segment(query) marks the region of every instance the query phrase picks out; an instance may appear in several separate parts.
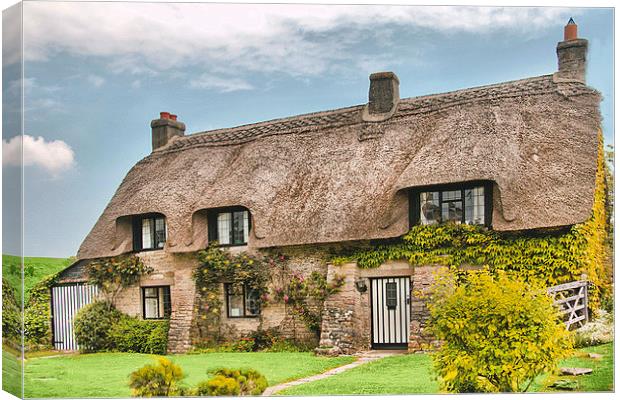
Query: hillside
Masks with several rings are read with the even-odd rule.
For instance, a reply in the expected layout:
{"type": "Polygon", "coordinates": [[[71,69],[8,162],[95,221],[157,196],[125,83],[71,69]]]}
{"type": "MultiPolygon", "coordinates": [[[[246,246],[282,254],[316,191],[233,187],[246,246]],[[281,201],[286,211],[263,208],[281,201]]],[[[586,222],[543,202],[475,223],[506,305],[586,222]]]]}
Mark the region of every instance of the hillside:
{"type": "MultiPolygon", "coordinates": [[[[27,257],[24,258],[25,272],[25,280],[24,284],[25,294],[25,300],[27,302],[29,290],[44,277],[57,272],[67,267],[72,262],[71,258],[28,257],[27,257]]],[[[16,290],[16,295],[21,296],[20,269],[20,258],[16,256],[2,254],[2,275],[16,290]]]]}

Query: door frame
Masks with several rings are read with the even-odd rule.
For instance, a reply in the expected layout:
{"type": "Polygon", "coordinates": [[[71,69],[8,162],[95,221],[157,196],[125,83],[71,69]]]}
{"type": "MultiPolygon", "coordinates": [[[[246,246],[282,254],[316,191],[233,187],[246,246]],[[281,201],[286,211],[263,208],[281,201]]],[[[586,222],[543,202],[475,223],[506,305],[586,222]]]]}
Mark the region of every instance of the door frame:
{"type": "MultiPolygon", "coordinates": [[[[388,350],[407,349],[409,343],[411,316],[411,309],[408,313],[405,311],[405,323],[408,325],[404,331],[408,333],[405,338],[405,342],[395,343],[375,343],[374,338],[374,319],[373,315],[374,309],[374,297],[376,294],[373,289],[373,280],[400,279],[405,278],[409,280],[409,289],[404,300],[404,307],[411,307],[412,275],[400,275],[398,276],[381,276],[369,277],[370,285],[369,291],[370,313],[369,317],[370,319],[370,345],[371,349],[382,350],[388,350]],[[409,318],[406,317],[409,313],[409,318]]],[[[385,322],[383,318],[379,318],[383,323],[385,322]]]]}

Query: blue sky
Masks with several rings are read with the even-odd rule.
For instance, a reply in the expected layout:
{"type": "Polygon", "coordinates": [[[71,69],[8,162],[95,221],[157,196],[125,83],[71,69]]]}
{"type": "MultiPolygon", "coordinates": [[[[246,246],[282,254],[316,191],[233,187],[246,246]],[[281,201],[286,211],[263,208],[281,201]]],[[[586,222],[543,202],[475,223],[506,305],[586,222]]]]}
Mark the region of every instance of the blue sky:
{"type": "MultiPolygon", "coordinates": [[[[555,46],[562,39],[563,27],[572,15],[579,26],[579,36],[589,40],[588,84],[603,93],[603,128],[607,143],[613,141],[613,9],[600,9],[346,6],[129,3],[59,3],[27,2],[24,7],[25,107],[24,134],[31,136],[23,143],[31,152],[24,170],[25,255],[35,256],[73,256],[129,169],[151,151],[149,122],[161,111],[176,113],[187,126],[187,133],[366,103],[369,73],[391,69],[399,76],[401,97],[410,97],[552,73],[557,69],[555,46]]],[[[10,158],[10,139],[20,131],[4,109],[3,128],[4,179],[10,182],[19,171],[10,158]]],[[[10,79],[17,65],[3,57],[5,99],[15,85],[10,79]]],[[[5,235],[3,253],[18,253],[18,242],[5,235]]],[[[4,193],[4,222],[15,217],[15,212],[6,206],[8,193],[4,193]]]]}

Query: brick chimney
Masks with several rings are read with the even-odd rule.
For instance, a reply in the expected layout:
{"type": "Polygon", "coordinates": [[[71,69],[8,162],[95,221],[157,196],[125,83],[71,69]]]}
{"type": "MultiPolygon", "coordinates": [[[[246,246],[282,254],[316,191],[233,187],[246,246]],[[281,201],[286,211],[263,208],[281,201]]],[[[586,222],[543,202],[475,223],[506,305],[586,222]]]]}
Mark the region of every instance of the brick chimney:
{"type": "Polygon", "coordinates": [[[556,48],[558,60],[558,71],[553,76],[558,80],[570,80],[585,83],[586,61],[588,42],[587,40],[578,38],[578,28],[573,19],[571,17],[564,29],[564,40],[558,43],[556,48]]]}
{"type": "Polygon", "coordinates": [[[168,112],[160,112],[160,118],[151,121],[152,135],[152,150],[154,151],[159,148],[165,146],[173,136],[184,136],[185,130],[186,128],[184,123],[177,121],[177,115],[171,114],[168,112]]]}
{"type": "Polygon", "coordinates": [[[378,72],[370,75],[369,101],[364,109],[363,118],[366,121],[382,121],[392,116],[396,110],[398,103],[400,99],[399,94],[399,78],[392,72],[378,72]]]}

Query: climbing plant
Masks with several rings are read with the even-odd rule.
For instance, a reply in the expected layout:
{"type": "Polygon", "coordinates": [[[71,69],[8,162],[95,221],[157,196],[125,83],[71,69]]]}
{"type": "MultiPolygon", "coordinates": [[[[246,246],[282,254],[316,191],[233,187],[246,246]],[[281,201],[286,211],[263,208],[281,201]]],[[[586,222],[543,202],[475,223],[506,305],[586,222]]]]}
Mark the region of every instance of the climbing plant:
{"type": "Polygon", "coordinates": [[[109,305],[113,305],[116,297],[122,290],[138,282],[140,278],[153,272],[153,268],[144,264],[140,258],[134,255],[124,256],[96,260],[89,263],[86,268],[89,283],[95,285],[99,286],[109,305]]]}
{"type": "Polygon", "coordinates": [[[307,278],[298,273],[291,274],[289,281],[283,288],[275,288],[274,293],[274,300],[278,301],[282,301],[289,306],[294,315],[298,316],[303,323],[318,337],[320,333],[322,317],[321,317],[322,305],[326,298],[332,294],[336,293],[344,284],[344,276],[337,275],[333,281],[328,283],[326,277],[317,271],[313,271],[307,278]]]}
{"type": "Polygon", "coordinates": [[[375,268],[390,260],[408,260],[412,266],[429,265],[442,265],[456,269],[462,265],[485,266],[492,272],[501,270],[514,271],[527,281],[537,280],[549,286],[577,279],[583,274],[595,285],[590,296],[592,308],[596,308],[600,300],[600,291],[609,292],[611,273],[608,241],[609,227],[607,213],[609,171],[605,162],[601,135],[599,135],[599,148],[593,208],[591,217],[585,222],[560,231],[546,233],[512,234],[503,234],[477,226],[451,224],[414,226],[409,232],[397,240],[360,250],[334,259],[335,265],[355,260],[360,268],[375,268]]]}
{"type": "Polygon", "coordinates": [[[200,264],[194,273],[198,296],[195,312],[199,316],[195,320],[195,328],[199,337],[206,339],[202,345],[211,346],[218,344],[223,338],[220,328],[222,309],[222,295],[221,291],[223,282],[235,285],[242,285],[257,292],[261,306],[271,303],[284,303],[289,311],[300,319],[308,329],[318,335],[321,325],[321,313],[323,301],[330,295],[338,291],[344,283],[344,277],[336,276],[333,282],[328,283],[324,275],[316,271],[305,277],[301,274],[292,272],[289,266],[287,257],[281,254],[250,255],[245,252],[234,254],[214,244],[198,254],[200,264]]]}
{"type": "Polygon", "coordinates": [[[194,272],[194,278],[199,296],[198,297],[195,312],[200,315],[196,322],[196,327],[199,337],[206,338],[207,345],[214,345],[221,341],[220,318],[222,305],[221,296],[221,283],[224,282],[242,286],[257,291],[261,302],[265,300],[267,293],[267,285],[270,279],[270,266],[275,267],[278,261],[272,258],[268,259],[261,257],[252,256],[244,252],[234,255],[213,243],[205,250],[198,253],[200,265],[194,272]]]}

